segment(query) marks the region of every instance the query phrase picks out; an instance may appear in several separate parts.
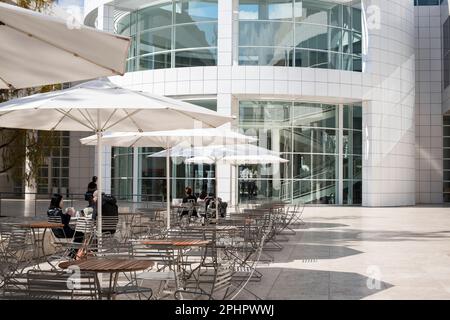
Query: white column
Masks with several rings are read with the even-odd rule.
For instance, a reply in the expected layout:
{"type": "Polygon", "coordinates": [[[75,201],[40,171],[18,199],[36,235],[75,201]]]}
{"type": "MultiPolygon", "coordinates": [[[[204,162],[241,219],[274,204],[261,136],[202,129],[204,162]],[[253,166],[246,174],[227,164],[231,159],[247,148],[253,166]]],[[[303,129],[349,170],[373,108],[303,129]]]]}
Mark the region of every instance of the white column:
{"type": "Polygon", "coordinates": [[[133,149],[133,177],[132,184],[133,202],[136,202],[141,201],[141,197],[137,195],[141,195],[141,187],[138,182],[139,174],[139,148],[135,147],[133,149]]]}
{"type": "Polygon", "coordinates": [[[114,30],[114,6],[112,5],[103,5],[98,7],[98,11],[97,28],[104,31],[113,32],[114,30]]]}
{"type": "Polygon", "coordinates": [[[218,0],[218,66],[232,66],[233,39],[233,0],[218,0]]]}
{"type": "Polygon", "coordinates": [[[343,110],[343,106],[341,103],[338,108],[338,123],[338,129],[339,127],[338,134],[338,149],[339,147],[338,154],[338,179],[337,192],[338,198],[336,199],[338,204],[342,205],[343,203],[343,129],[344,121],[343,117],[344,113],[343,110]]]}

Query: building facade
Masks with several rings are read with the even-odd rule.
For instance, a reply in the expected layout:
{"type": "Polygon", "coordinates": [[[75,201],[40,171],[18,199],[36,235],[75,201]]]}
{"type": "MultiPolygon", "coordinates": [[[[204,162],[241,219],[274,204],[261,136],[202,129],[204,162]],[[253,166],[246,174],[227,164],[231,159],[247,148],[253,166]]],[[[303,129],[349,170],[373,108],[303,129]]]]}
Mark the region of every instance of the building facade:
{"type": "MultiPolygon", "coordinates": [[[[401,0],[392,1],[240,0],[171,0],[167,1],[126,1],[102,2],[86,1],[86,22],[103,29],[130,36],[132,40],[126,76],[110,79],[125,87],[173,97],[209,107],[221,113],[236,115],[238,119],[231,125],[259,138],[259,145],[278,151],[290,162],[286,164],[233,168],[225,166],[188,166],[174,161],[172,168],[175,180],[172,196],[180,197],[185,184],[193,185],[196,192],[213,187],[216,174],[219,180],[218,194],[227,200],[237,197],[240,201],[271,198],[322,204],[361,204],[365,206],[413,205],[416,201],[415,54],[415,15],[414,2],[401,0]],[[229,183],[230,176],[240,178],[236,186],[229,183]],[[256,191],[250,190],[249,185],[256,185],[256,191]]],[[[165,174],[163,160],[148,159],[147,154],[156,151],[147,148],[134,150],[112,148],[112,188],[116,193],[159,194],[165,174]]]]}
{"type": "MultiPolygon", "coordinates": [[[[228,166],[186,165],[178,159],[172,160],[172,197],[181,197],[185,186],[194,186],[194,192],[214,192],[214,178],[218,178],[218,195],[231,202],[271,199],[330,205],[392,206],[450,202],[450,97],[450,35],[449,8],[446,0],[149,0],[84,0],[85,24],[132,37],[132,43],[127,64],[128,72],[122,77],[111,77],[112,81],[125,87],[180,99],[236,117],[231,126],[246,134],[257,136],[259,145],[279,152],[290,162],[279,165],[249,166],[236,168],[228,166]]],[[[152,148],[105,148],[104,174],[107,191],[136,199],[164,199],[165,160],[147,156],[159,150],[152,148]]],[[[58,171],[69,175],[68,187],[71,192],[84,192],[84,186],[93,172],[94,151],[77,145],[80,134],[70,133],[68,170],[58,171]]]]}

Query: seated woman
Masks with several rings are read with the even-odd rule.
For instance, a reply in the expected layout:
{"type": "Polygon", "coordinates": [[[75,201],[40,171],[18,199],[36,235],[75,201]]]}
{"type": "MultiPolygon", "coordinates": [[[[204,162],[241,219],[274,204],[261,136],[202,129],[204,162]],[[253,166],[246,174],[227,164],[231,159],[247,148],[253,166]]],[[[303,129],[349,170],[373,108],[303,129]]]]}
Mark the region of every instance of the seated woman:
{"type": "MultiPolygon", "coordinates": [[[[186,194],[182,201],[182,203],[191,203],[195,204],[197,202],[197,198],[192,194],[192,188],[190,187],[186,187],[185,190],[185,194],[186,194]]],[[[187,210],[183,210],[181,214],[182,216],[185,215],[189,214],[189,211],[187,210]]],[[[198,215],[194,207],[194,209],[191,215],[198,215]]]]}
{"type": "Polygon", "coordinates": [[[73,241],[79,243],[83,243],[84,234],[79,232],[75,232],[69,225],[71,217],[71,215],[63,212],[63,196],[60,194],[53,194],[49,208],[47,212],[48,217],[55,217],[59,216],[61,219],[61,223],[64,225],[62,229],[52,229],[53,234],[58,238],[73,238],[73,241]]]}

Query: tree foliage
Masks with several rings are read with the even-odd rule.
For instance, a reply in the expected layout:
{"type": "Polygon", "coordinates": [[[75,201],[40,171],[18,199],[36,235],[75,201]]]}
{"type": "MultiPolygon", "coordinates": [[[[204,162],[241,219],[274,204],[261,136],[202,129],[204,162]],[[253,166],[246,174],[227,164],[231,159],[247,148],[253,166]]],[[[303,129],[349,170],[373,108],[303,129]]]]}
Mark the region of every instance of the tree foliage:
{"type": "MultiPolygon", "coordinates": [[[[36,181],[39,176],[39,169],[44,164],[49,154],[49,148],[54,145],[54,140],[56,136],[54,132],[39,132],[39,134],[33,131],[17,129],[0,128],[0,174],[7,174],[7,176],[15,181],[25,181],[29,185],[36,181]],[[29,167],[26,173],[24,169],[25,161],[28,157],[29,163],[29,167]]],[[[61,89],[61,84],[15,90],[0,90],[0,103],[13,99],[38,93],[42,93],[51,91],[61,89]]],[[[42,11],[52,4],[53,0],[0,0],[0,1],[36,11],[42,11]]]]}

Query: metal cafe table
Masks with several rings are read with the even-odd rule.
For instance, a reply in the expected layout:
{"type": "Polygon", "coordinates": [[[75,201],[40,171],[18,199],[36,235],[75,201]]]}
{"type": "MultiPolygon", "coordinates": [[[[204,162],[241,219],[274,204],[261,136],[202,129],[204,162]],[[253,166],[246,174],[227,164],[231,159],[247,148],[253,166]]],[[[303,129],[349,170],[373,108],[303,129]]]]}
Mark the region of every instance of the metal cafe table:
{"type": "Polygon", "coordinates": [[[40,261],[47,262],[52,268],[56,267],[47,259],[47,255],[45,252],[45,246],[44,242],[45,240],[45,236],[47,229],[59,228],[63,228],[65,226],[60,223],[53,223],[45,221],[35,221],[32,222],[20,224],[20,226],[31,229],[32,233],[33,241],[34,251],[36,255],[37,262],[36,267],[40,270],[40,264],[39,266],[40,261]],[[40,233],[39,230],[44,230],[40,233]]]}
{"type": "Polygon", "coordinates": [[[91,259],[65,262],[61,262],[59,265],[60,268],[65,269],[74,266],[78,267],[81,272],[91,272],[95,273],[95,276],[99,293],[99,297],[101,298],[103,291],[101,287],[98,275],[100,273],[105,273],[109,274],[109,285],[107,293],[107,300],[111,300],[115,298],[115,292],[117,285],[118,277],[119,273],[125,273],[145,270],[154,266],[154,262],[148,260],[126,259],[117,259],[95,258],[91,259]]]}

